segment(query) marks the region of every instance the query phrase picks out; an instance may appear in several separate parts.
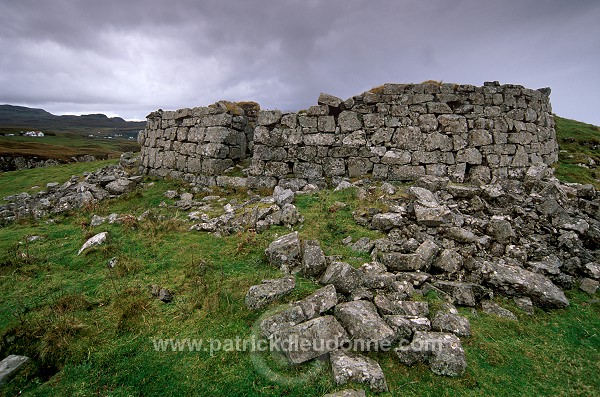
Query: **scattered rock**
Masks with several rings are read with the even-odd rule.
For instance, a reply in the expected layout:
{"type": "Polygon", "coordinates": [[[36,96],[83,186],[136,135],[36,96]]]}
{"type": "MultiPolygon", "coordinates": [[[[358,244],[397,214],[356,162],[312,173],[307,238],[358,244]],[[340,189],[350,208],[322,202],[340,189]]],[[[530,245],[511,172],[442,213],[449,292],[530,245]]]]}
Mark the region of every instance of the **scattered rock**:
{"type": "Polygon", "coordinates": [[[323,397],[366,397],[366,394],[364,390],[363,390],[346,389],[341,391],[329,394],[324,395],[323,397]]]}
{"type": "Polygon", "coordinates": [[[359,351],[370,351],[379,348],[389,348],[395,337],[395,333],[378,314],[375,306],[370,302],[362,300],[339,303],[335,308],[335,316],[348,332],[354,343],[353,347],[359,351]]]}
{"type": "Polygon", "coordinates": [[[600,282],[589,278],[582,278],[580,281],[579,288],[583,291],[591,295],[593,295],[597,292],[600,285],[600,282]]]}
{"type": "Polygon", "coordinates": [[[406,365],[413,365],[419,362],[423,362],[429,364],[432,371],[438,375],[455,376],[460,376],[465,372],[467,365],[464,351],[459,338],[453,334],[432,332],[416,331],[412,341],[408,346],[401,346],[396,349],[400,362],[406,365]]]}
{"type": "Polygon", "coordinates": [[[382,370],[380,366],[376,361],[356,353],[338,350],[330,353],[330,360],[334,379],[337,385],[343,385],[352,382],[360,383],[368,385],[372,391],[381,392],[389,390],[382,370]]]}
{"type": "Polygon", "coordinates": [[[83,252],[86,250],[95,246],[98,246],[102,244],[106,241],[108,234],[107,232],[103,232],[98,234],[97,234],[86,241],[83,245],[78,252],[77,256],[78,256],[83,252]]]}
{"type": "Polygon", "coordinates": [[[11,379],[30,361],[29,357],[25,356],[15,355],[9,355],[0,362],[0,387],[7,383],[11,379]]]}
{"type": "Polygon", "coordinates": [[[270,264],[281,269],[284,273],[288,273],[297,267],[301,262],[301,243],[297,232],[292,232],[277,239],[271,243],[265,251],[265,252],[270,264]]]}
{"type": "Polygon", "coordinates": [[[170,303],[173,299],[173,293],[169,290],[158,285],[150,285],[148,288],[151,295],[165,303],[170,303]]]}
{"type": "Polygon", "coordinates": [[[507,318],[513,320],[517,320],[516,315],[507,309],[503,308],[496,303],[492,301],[482,301],[481,304],[482,310],[486,313],[495,315],[499,317],[507,318]]]}
{"type": "Polygon", "coordinates": [[[270,303],[284,296],[293,290],[296,285],[294,277],[283,277],[285,278],[263,280],[261,284],[257,285],[251,286],[245,298],[245,302],[248,308],[252,310],[257,310],[264,307],[270,303]]]}
{"type": "Polygon", "coordinates": [[[434,331],[444,332],[448,332],[456,335],[466,337],[471,336],[471,332],[469,320],[465,317],[456,314],[437,312],[433,319],[431,323],[431,329],[434,331]]]}

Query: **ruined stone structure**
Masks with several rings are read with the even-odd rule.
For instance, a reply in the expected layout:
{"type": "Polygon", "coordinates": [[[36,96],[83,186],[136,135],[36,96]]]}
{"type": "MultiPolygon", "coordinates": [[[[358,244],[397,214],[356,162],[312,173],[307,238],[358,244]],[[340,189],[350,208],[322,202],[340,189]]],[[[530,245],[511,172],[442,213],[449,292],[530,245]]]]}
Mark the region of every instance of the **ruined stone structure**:
{"type": "Polygon", "coordinates": [[[149,115],[146,129],[140,135],[143,169],[148,173],[185,179],[203,185],[214,185],[220,182],[255,187],[291,186],[299,188],[308,183],[321,184],[332,179],[370,176],[375,179],[404,181],[416,179],[424,175],[447,176],[454,181],[476,180],[488,182],[495,177],[521,179],[530,165],[541,162],[551,164],[558,160],[558,148],[549,98],[550,89],[533,90],[516,85],[501,85],[496,82],[484,83],[483,87],[432,82],[419,84],[386,84],[344,101],[331,95],[321,94],[317,105],[296,113],[284,113],[278,110],[261,110],[256,118],[248,118],[240,107],[224,101],[207,107],[155,112],[149,115]],[[242,167],[246,176],[216,180],[235,165],[242,167]]]}

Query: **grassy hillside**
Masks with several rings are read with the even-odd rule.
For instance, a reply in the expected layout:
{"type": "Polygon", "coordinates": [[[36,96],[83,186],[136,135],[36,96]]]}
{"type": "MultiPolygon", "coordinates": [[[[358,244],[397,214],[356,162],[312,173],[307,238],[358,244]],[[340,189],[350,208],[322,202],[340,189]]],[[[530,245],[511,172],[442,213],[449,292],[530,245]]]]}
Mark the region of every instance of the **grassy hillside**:
{"type": "Polygon", "coordinates": [[[11,156],[36,157],[46,159],[55,159],[61,161],[68,161],[71,157],[83,155],[92,155],[101,158],[112,158],[117,157],[122,153],[128,151],[139,151],[139,145],[134,141],[122,139],[111,139],[93,138],[72,134],[62,134],[60,133],[54,136],[35,137],[15,136],[0,136],[0,156],[11,156]]]}
{"type": "MultiPolygon", "coordinates": [[[[251,337],[252,327],[261,314],[247,311],[243,297],[250,286],[265,278],[279,277],[279,271],[267,264],[263,251],[272,239],[289,231],[278,226],[258,236],[250,231],[222,238],[190,230],[186,214],[159,204],[174,204],[162,193],[186,187],[177,181],[147,179],[143,190],[55,219],[53,223],[25,221],[0,229],[0,287],[3,292],[0,307],[0,358],[11,353],[27,354],[36,361],[0,391],[0,395],[53,396],[318,396],[335,390],[327,362],[286,368],[264,356],[259,361],[247,351],[155,351],[153,340],[157,338],[188,338],[209,341],[251,337]],[[109,232],[108,244],[76,257],[76,252],[88,237],[103,231],[109,232]],[[264,368],[260,361],[281,373],[309,382],[289,385],[275,383],[263,376],[264,368]],[[92,214],[107,215],[113,212],[132,215],[124,223],[89,226],[92,214]],[[174,291],[175,300],[167,305],[151,297],[146,286],[155,283],[174,291]],[[119,261],[112,270],[106,265],[113,256],[119,261]],[[29,244],[26,237],[34,235],[43,237],[29,244]],[[149,210],[144,221],[135,218],[149,210]]],[[[500,301],[520,316],[517,323],[464,309],[460,311],[471,320],[473,336],[463,341],[469,365],[466,376],[456,379],[434,376],[426,366],[404,367],[391,355],[374,354],[384,369],[391,392],[380,395],[433,396],[594,395],[600,388],[600,303],[580,292],[568,292],[571,308],[549,312],[539,310],[530,318],[507,301],[500,301]]],[[[351,263],[360,264],[369,259],[346,248],[340,241],[345,236],[378,238],[378,233],[358,226],[351,217],[353,209],[378,203],[357,201],[354,190],[336,192],[326,191],[298,198],[296,204],[307,220],[298,229],[302,238],[319,238],[327,254],[338,254],[351,263]]],[[[97,164],[88,163],[0,174],[1,193],[22,191],[28,185],[63,180],[97,164]]],[[[298,287],[289,299],[299,299],[319,287],[311,281],[297,277],[298,287]]],[[[232,192],[215,191],[232,199],[244,197],[232,192]]],[[[432,305],[440,304],[435,296],[426,296],[432,305]]]]}
{"type": "Polygon", "coordinates": [[[591,183],[596,185],[596,188],[600,189],[600,151],[600,127],[576,121],[555,116],[557,137],[560,149],[559,158],[559,162],[556,168],[556,176],[561,179],[568,182],[591,183]]]}

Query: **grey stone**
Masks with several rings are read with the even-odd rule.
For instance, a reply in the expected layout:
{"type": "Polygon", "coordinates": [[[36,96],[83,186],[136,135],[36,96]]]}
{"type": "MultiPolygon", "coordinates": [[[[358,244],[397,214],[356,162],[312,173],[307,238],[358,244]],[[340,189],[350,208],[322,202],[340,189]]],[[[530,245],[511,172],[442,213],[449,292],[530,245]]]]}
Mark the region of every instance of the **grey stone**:
{"type": "Polygon", "coordinates": [[[400,315],[384,315],[383,318],[387,323],[395,332],[396,340],[401,343],[410,341],[412,338],[415,331],[429,331],[431,328],[431,324],[429,319],[425,317],[421,317],[400,315]]]}
{"type": "Polygon", "coordinates": [[[444,224],[452,222],[452,214],[448,207],[445,206],[431,207],[418,204],[415,204],[414,209],[417,223],[427,226],[434,227],[444,224]]]}
{"type": "Polygon", "coordinates": [[[508,295],[527,296],[531,298],[534,303],[543,307],[548,307],[563,308],[569,306],[568,300],[561,289],[552,283],[549,279],[542,275],[528,271],[519,267],[499,263],[491,266],[486,269],[486,274],[487,282],[496,289],[508,295]]]}
{"type": "Polygon", "coordinates": [[[301,261],[301,243],[297,232],[292,232],[277,239],[270,244],[265,251],[265,252],[270,264],[279,268],[284,272],[288,272],[297,267],[301,261]]]}
{"type": "Polygon", "coordinates": [[[515,296],[514,301],[517,307],[524,311],[525,313],[529,315],[533,315],[534,313],[534,308],[533,303],[531,299],[527,297],[516,297],[515,296]]]}
{"type": "Polygon", "coordinates": [[[362,300],[346,302],[337,305],[334,312],[335,316],[348,332],[354,343],[353,347],[357,350],[364,351],[369,351],[375,348],[389,348],[395,337],[395,333],[378,314],[375,306],[370,302],[362,300]]]}
{"type": "Polygon", "coordinates": [[[283,277],[285,278],[275,279],[263,280],[261,284],[251,286],[245,298],[245,303],[250,310],[257,310],[262,308],[274,301],[288,294],[295,288],[296,284],[294,277],[283,277]]]}
{"type": "Polygon", "coordinates": [[[583,291],[589,293],[587,294],[593,295],[597,292],[600,285],[599,281],[588,278],[582,278],[580,281],[579,288],[583,291]]]}
{"type": "Polygon", "coordinates": [[[501,218],[493,217],[488,224],[487,233],[491,236],[497,241],[503,244],[509,244],[512,238],[514,238],[515,234],[509,221],[501,218]]]}
{"type": "Polygon", "coordinates": [[[0,362],[0,387],[7,383],[30,361],[30,358],[26,356],[16,355],[11,354],[5,358],[0,362]]]}
{"type": "Polygon", "coordinates": [[[433,263],[433,267],[441,271],[449,273],[455,273],[461,269],[463,260],[462,256],[453,250],[448,249],[444,249],[433,263]]]}
{"type": "Polygon", "coordinates": [[[378,230],[384,231],[388,231],[395,227],[401,226],[403,218],[400,213],[395,213],[389,212],[387,213],[382,213],[374,215],[371,224],[371,228],[378,230]]]}
{"type": "Polygon", "coordinates": [[[457,227],[451,227],[444,229],[444,234],[447,238],[451,239],[460,243],[473,243],[478,240],[477,236],[471,231],[463,228],[457,227]]]}
{"type": "Polygon", "coordinates": [[[352,111],[342,111],[338,117],[338,123],[342,132],[350,132],[355,131],[362,128],[362,123],[359,119],[357,113],[352,111]]]}
{"type": "Polygon", "coordinates": [[[471,330],[469,320],[465,317],[455,314],[449,313],[437,312],[433,319],[431,323],[431,329],[434,331],[444,332],[448,332],[454,334],[458,336],[462,336],[466,337],[471,336],[471,330]]]}
{"type": "Polygon", "coordinates": [[[323,397],[366,397],[366,394],[364,390],[363,390],[346,389],[341,391],[324,395],[323,397]]]}
{"type": "Polygon", "coordinates": [[[482,310],[486,313],[495,315],[499,317],[507,318],[513,320],[517,320],[517,317],[512,312],[507,309],[503,308],[495,302],[491,301],[482,301],[481,304],[482,310]]]}
{"type": "Polygon", "coordinates": [[[400,347],[395,350],[400,362],[406,365],[413,365],[419,362],[423,362],[429,364],[432,371],[438,375],[457,376],[464,374],[467,366],[466,357],[459,338],[453,334],[432,332],[416,331],[412,341],[409,345],[400,347]]]}
{"type": "Polygon", "coordinates": [[[345,293],[349,293],[358,287],[359,280],[355,269],[347,263],[343,262],[332,262],[327,268],[320,280],[320,284],[331,284],[335,286],[338,291],[345,293]]]}
{"type": "Polygon", "coordinates": [[[327,266],[326,259],[318,241],[314,240],[308,240],[303,242],[302,251],[302,264],[300,272],[303,275],[311,277],[318,277],[326,270],[327,266]]]}
{"type": "Polygon", "coordinates": [[[320,105],[326,105],[330,106],[334,108],[338,108],[342,105],[343,101],[339,98],[335,96],[323,93],[319,94],[318,103],[320,105]]]}
{"type": "Polygon", "coordinates": [[[591,278],[596,280],[600,280],[600,264],[593,262],[591,262],[584,265],[584,272],[591,278]]]}
{"type": "Polygon", "coordinates": [[[279,186],[275,186],[273,194],[273,199],[274,197],[275,201],[280,207],[286,204],[292,203],[294,199],[294,192],[290,189],[286,189],[279,186]]]}
{"type": "Polygon", "coordinates": [[[282,112],[278,110],[261,110],[258,115],[258,119],[257,121],[258,125],[265,126],[274,125],[280,121],[282,116],[282,112]]]}
{"type": "Polygon", "coordinates": [[[95,235],[87,240],[79,250],[77,256],[78,256],[83,252],[93,247],[101,245],[106,241],[108,234],[108,232],[103,232],[95,235]]]}
{"type": "Polygon", "coordinates": [[[385,294],[378,294],[373,301],[382,315],[399,315],[423,317],[429,315],[429,308],[427,302],[409,301],[399,300],[403,297],[397,293],[389,293],[385,294]]]}
{"type": "Polygon", "coordinates": [[[290,362],[294,364],[300,364],[328,353],[337,350],[348,340],[348,336],[345,330],[333,316],[329,315],[315,318],[283,330],[278,341],[284,353],[290,362]]]}
{"type": "Polygon", "coordinates": [[[116,180],[107,184],[105,188],[109,193],[118,195],[126,193],[131,192],[135,186],[134,182],[126,178],[120,178],[116,180]]]}
{"type": "Polygon", "coordinates": [[[371,252],[375,244],[372,240],[367,237],[361,237],[363,238],[359,238],[355,243],[350,244],[351,249],[357,252],[367,253],[371,252]]]}
{"type": "Polygon", "coordinates": [[[437,281],[432,285],[448,294],[455,304],[465,306],[474,307],[478,299],[475,291],[483,288],[475,284],[457,281],[437,281]]]}
{"type": "Polygon", "coordinates": [[[365,384],[369,386],[372,391],[379,392],[387,391],[388,387],[382,370],[380,366],[376,361],[356,353],[339,350],[330,353],[330,360],[332,368],[334,380],[338,385],[343,385],[349,382],[353,382],[365,384]]]}

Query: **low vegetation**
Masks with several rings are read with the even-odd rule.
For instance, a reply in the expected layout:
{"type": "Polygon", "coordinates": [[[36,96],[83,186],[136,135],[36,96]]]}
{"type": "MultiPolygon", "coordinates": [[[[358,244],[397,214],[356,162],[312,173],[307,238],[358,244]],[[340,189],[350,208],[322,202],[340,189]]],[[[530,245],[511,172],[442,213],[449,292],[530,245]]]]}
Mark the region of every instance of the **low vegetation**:
{"type": "MultiPolygon", "coordinates": [[[[263,249],[275,238],[289,231],[277,226],[259,235],[251,230],[224,237],[189,230],[188,214],[173,208],[174,200],[164,197],[164,191],[186,189],[180,181],[146,178],[144,187],[118,199],[109,200],[71,214],[38,221],[23,220],[0,229],[0,356],[23,354],[33,358],[33,364],[0,390],[0,395],[57,396],[180,396],[184,395],[215,396],[319,396],[343,388],[334,386],[326,362],[323,371],[317,371],[309,383],[288,385],[271,382],[257,368],[250,352],[228,351],[156,351],[154,343],[157,338],[187,338],[207,341],[250,337],[253,325],[261,314],[247,310],[243,299],[248,288],[266,278],[279,277],[279,271],[267,264],[263,249]],[[77,256],[77,251],[90,236],[105,231],[109,233],[108,243],[77,256]],[[125,222],[90,227],[91,215],[129,214],[125,222]],[[153,283],[174,292],[174,301],[166,304],[152,297],[147,288],[153,283]],[[117,259],[114,267],[107,266],[112,257],[117,259]]],[[[441,395],[571,395],[590,396],[600,391],[600,306],[598,299],[575,290],[567,293],[571,306],[567,309],[547,312],[536,309],[535,316],[527,316],[508,300],[496,299],[519,316],[518,323],[467,309],[460,310],[471,322],[473,336],[463,341],[469,366],[463,378],[436,377],[426,366],[406,367],[398,363],[393,354],[378,355],[392,393],[380,395],[434,396],[441,395]]],[[[356,198],[356,191],[351,189],[339,192],[325,191],[296,198],[296,204],[306,221],[297,229],[303,239],[318,238],[327,255],[340,255],[355,266],[369,260],[368,255],[355,253],[340,242],[345,236],[379,238],[379,233],[357,226],[352,217],[353,210],[380,206],[377,191],[366,200],[356,198]]],[[[556,175],[567,180],[598,183],[594,169],[575,166],[577,172],[569,173],[570,155],[585,155],[598,161],[598,147],[588,144],[598,139],[598,131],[570,120],[556,118],[562,153],[556,175]]],[[[23,191],[34,192],[33,186],[44,187],[47,182],[64,182],[74,175],[111,163],[107,162],[81,163],[0,174],[0,197],[23,191]]],[[[314,282],[297,277],[298,286],[289,299],[300,299],[319,287],[314,282]]],[[[279,369],[300,377],[311,369],[311,365],[279,369]]],[[[243,198],[244,192],[228,192],[228,199],[243,198]]],[[[435,295],[424,297],[434,306],[440,302],[435,295]]],[[[279,364],[265,360],[275,368],[279,364]]]]}

